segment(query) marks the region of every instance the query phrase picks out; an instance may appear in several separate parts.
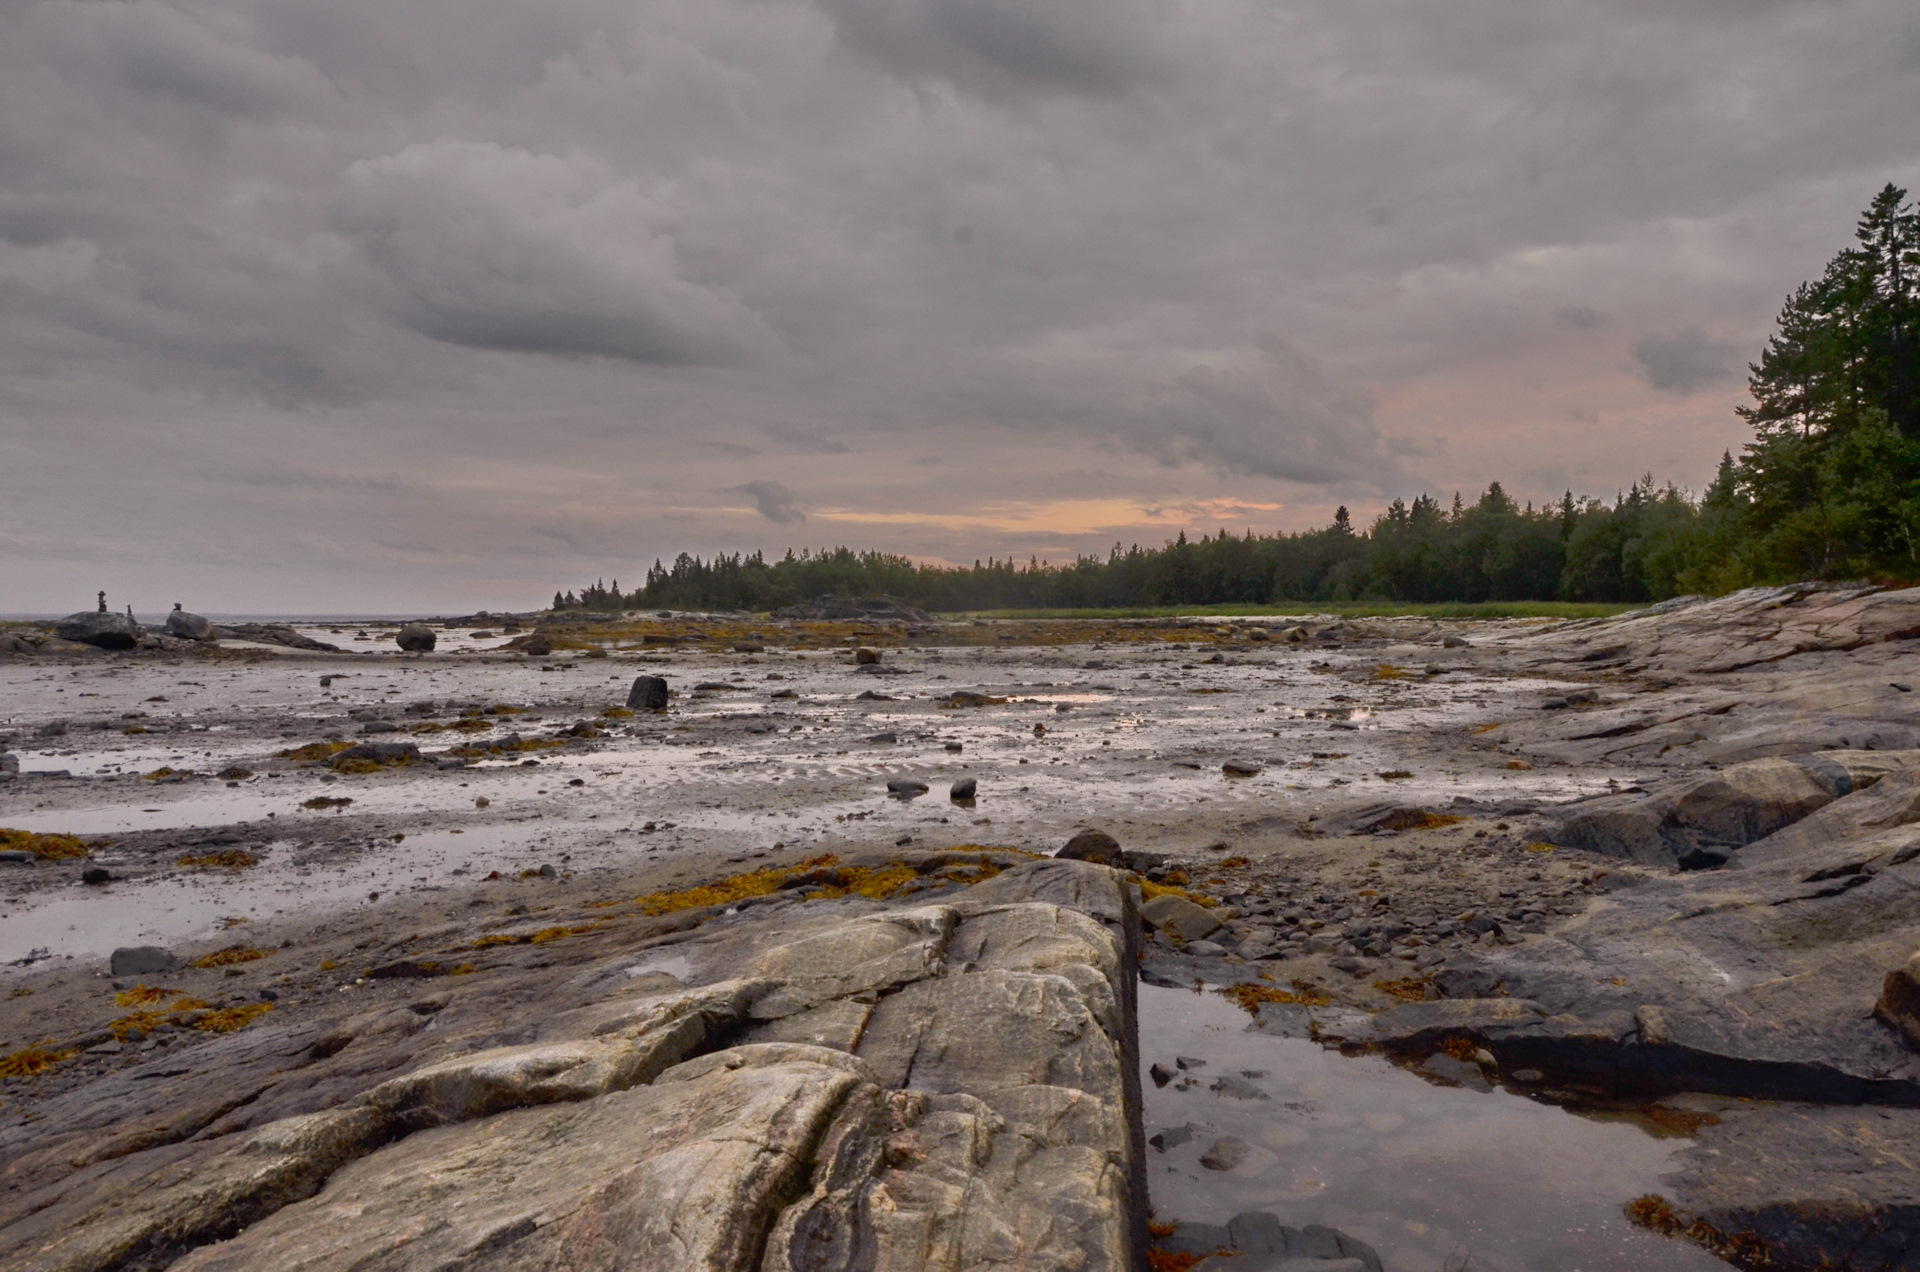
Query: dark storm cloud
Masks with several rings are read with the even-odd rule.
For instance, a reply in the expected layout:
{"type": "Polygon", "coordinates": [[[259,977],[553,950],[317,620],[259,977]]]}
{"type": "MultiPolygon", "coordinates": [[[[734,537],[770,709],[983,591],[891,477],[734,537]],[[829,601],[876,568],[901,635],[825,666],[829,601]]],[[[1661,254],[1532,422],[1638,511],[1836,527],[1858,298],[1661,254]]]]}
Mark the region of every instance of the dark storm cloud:
{"type": "Polygon", "coordinates": [[[939,79],[982,93],[1036,91],[1111,95],[1148,83],[1166,71],[1165,55],[1157,42],[1163,33],[1149,6],[1129,0],[819,0],[847,46],[904,77],[939,79]]]}
{"type": "Polygon", "coordinates": [[[670,230],[676,215],[628,182],[614,181],[597,162],[534,154],[493,144],[441,141],[350,166],[334,223],[396,291],[395,310],[403,322],[424,335],[458,345],[546,354],[594,354],[646,363],[677,364],[721,360],[766,335],[757,318],[732,297],[680,277],[670,230]]]}
{"type": "Polygon", "coordinates": [[[780,482],[758,480],[744,484],[733,489],[752,498],[759,515],[776,524],[783,525],[797,524],[806,521],[806,514],[797,507],[795,494],[780,482]]]}
{"type": "MultiPolygon", "coordinates": [[[[18,0],[0,7],[0,503],[15,524],[58,525],[65,491],[90,495],[86,571],[120,556],[131,575],[203,561],[263,587],[310,568],[364,588],[369,560],[429,588],[464,578],[550,596],[556,560],[629,578],[621,559],[735,548],[799,518],[881,516],[865,545],[965,558],[1026,547],[901,518],[965,513],[988,502],[1126,507],[1276,506],[1311,525],[1335,504],[1524,475],[1608,493],[1649,467],[1697,482],[1739,434],[1729,409],[1782,297],[1846,241],[1853,214],[1884,180],[1920,185],[1920,24],[1910,0],[1586,0],[1570,5],[1235,0],[555,0],[18,0]]],[[[35,537],[0,566],[8,595],[67,584],[60,540],[35,537]]],[[[1073,544],[1077,529],[1032,513],[1033,545],[1073,544]]]]}
{"type": "Polygon", "coordinates": [[[1643,335],[1632,343],[1631,352],[1648,384],[1661,392],[1685,395],[1736,379],[1743,366],[1741,349],[1731,342],[1714,338],[1698,328],[1687,328],[1673,333],[1643,335]]]}

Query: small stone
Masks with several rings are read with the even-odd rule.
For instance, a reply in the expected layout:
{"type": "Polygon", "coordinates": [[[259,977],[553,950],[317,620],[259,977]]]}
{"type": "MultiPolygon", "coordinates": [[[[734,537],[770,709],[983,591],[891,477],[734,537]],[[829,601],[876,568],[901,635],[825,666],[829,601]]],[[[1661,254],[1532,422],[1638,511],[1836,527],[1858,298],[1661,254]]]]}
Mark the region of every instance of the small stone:
{"type": "Polygon", "coordinates": [[[81,882],[86,885],[93,886],[100,886],[113,881],[117,878],[107,868],[96,866],[84,870],[81,877],[81,882]]]}
{"type": "Polygon", "coordinates": [[[1202,939],[1187,943],[1183,951],[1197,957],[1225,957],[1230,951],[1225,947],[1212,941],[1202,939]]]}
{"type": "Polygon", "coordinates": [[[539,868],[538,872],[541,878],[554,879],[558,877],[558,872],[551,863],[543,863],[539,868]]]}
{"type": "Polygon", "coordinates": [[[1256,761],[1241,759],[1227,760],[1222,766],[1223,773],[1230,777],[1249,777],[1257,775],[1263,771],[1264,766],[1256,761]]]}
{"type": "Polygon", "coordinates": [[[1443,639],[1442,644],[1444,648],[1471,648],[1469,642],[1464,638],[1457,635],[1448,635],[1443,639]]]}
{"type": "Polygon", "coordinates": [[[1148,1143],[1157,1151],[1162,1153],[1191,1141],[1193,1137],[1192,1126],[1182,1126],[1175,1128],[1169,1128],[1161,1131],[1149,1138],[1148,1143]]]}
{"type": "Polygon", "coordinates": [[[1175,1071],[1167,1067],[1164,1063],[1154,1062],[1149,1069],[1149,1076],[1157,1087],[1165,1087],[1175,1075],[1175,1071]]]}
{"type": "Polygon", "coordinates": [[[1482,1092],[1490,1092],[1492,1087],[1477,1064],[1442,1053],[1436,1053],[1416,1066],[1416,1072],[1446,1084],[1464,1087],[1482,1092]]]}
{"type": "Polygon", "coordinates": [[[1199,1157],[1199,1164],[1206,1169],[1218,1172],[1231,1171],[1247,1160],[1251,1147],[1244,1141],[1236,1137],[1228,1136],[1218,1140],[1199,1157]]]}
{"type": "Polygon", "coordinates": [[[1214,1093],[1223,1097],[1245,1101],[1270,1099],[1269,1095],[1241,1076],[1227,1075],[1216,1080],[1209,1088],[1214,1093]]]}
{"type": "Polygon", "coordinates": [[[865,740],[870,743],[879,744],[894,744],[898,742],[898,735],[891,730],[868,736],[865,740]]]}
{"type": "Polygon", "coordinates": [[[926,782],[910,778],[894,778],[887,781],[887,791],[896,797],[911,798],[926,794],[930,788],[926,782]]]}
{"type": "Polygon", "coordinates": [[[857,665],[875,665],[881,661],[881,655],[879,651],[869,647],[861,646],[854,651],[854,660],[857,665]]]}
{"type": "Polygon", "coordinates": [[[1886,974],[1882,992],[1873,1010],[1873,1017],[1899,1032],[1909,1048],[1920,1050],[1920,953],[1916,953],[1903,967],[1886,974]]]}
{"type": "Polygon", "coordinates": [[[971,801],[976,798],[977,784],[977,779],[969,777],[954,781],[950,787],[950,799],[957,802],[962,801],[971,801]]]}

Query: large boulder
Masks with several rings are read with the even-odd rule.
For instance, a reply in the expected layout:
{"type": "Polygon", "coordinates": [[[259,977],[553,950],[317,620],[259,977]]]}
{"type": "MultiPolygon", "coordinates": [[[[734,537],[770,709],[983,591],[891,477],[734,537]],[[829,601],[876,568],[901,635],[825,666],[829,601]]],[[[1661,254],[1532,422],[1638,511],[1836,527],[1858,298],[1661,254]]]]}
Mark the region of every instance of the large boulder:
{"type": "Polygon", "coordinates": [[[663,677],[644,675],[636,678],[631,686],[626,704],[629,709],[658,711],[666,709],[669,699],[669,684],[663,677]]]}
{"type": "Polygon", "coordinates": [[[180,639],[203,641],[211,639],[213,626],[209,619],[185,611],[178,602],[167,618],[164,630],[167,635],[180,639]]]}
{"type": "Polygon", "coordinates": [[[124,650],[133,648],[144,631],[130,615],[103,611],[73,613],[56,623],[55,633],[62,639],[110,650],[124,650]]]}
{"type": "Polygon", "coordinates": [[[401,627],[396,636],[396,642],[401,650],[408,652],[431,652],[436,646],[436,636],[432,629],[421,623],[409,623],[401,627]]]}

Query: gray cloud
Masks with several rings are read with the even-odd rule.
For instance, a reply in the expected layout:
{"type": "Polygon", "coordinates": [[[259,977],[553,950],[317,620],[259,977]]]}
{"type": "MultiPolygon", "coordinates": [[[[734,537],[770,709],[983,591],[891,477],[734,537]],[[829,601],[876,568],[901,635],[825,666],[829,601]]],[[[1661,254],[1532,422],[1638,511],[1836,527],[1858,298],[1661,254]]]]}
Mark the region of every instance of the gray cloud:
{"type": "Polygon", "coordinates": [[[1920,186],[1912,0],[1834,0],[1815,25],[1797,0],[1607,0],[1527,11],[1485,0],[1421,7],[1390,0],[1219,0],[1202,6],[1116,0],[21,0],[0,7],[0,495],[15,546],[0,555],[0,596],[135,593],[145,579],[186,577],[203,608],[262,609],[298,578],[297,609],[340,603],[500,605],[541,600],[576,574],[632,579],[652,557],[749,547],[803,524],[867,545],[957,559],[1165,538],[1168,524],[1128,510],[1279,506],[1268,527],[1323,524],[1334,505],[1506,479],[1611,492],[1648,469],[1698,483],[1746,435],[1730,409],[1783,296],[1847,242],[1854,214],[1884,180],[1920,186]],[[25,535],[20,525],[62,525],[77,490],[90,497],[86,536],[25,535]],[[791,494],[740,488],[743,467],[808,495],[804,524],[791,494]],[[985,506],[1049,507],[1055,500],[1092,510],[970,519],[985,506]]]}
{"type": "Polygon", "coordinates": [[[964,88],[988,94],[1029,90],[1104,95],[1121,93],[1155,80],[1167,70],[1165,52],[1156,43],[1164,31],[1147,5],[1130,0],[818,0],[847,46],[904,77],[942,79],[964,88]]]}
{"type": "Polygon", "coordinates": [[[661,365],[719,361],[758,342],[767,334],[757,318],[733,296],[681,278],[673,240],[674,211],[627,182],[613,180],[599,162],[444,139],[350,166],[334,222],[396,291],[395,308],[404,323],[423,334],[456,345],[549,354],[593,354],[661,365]]]}
{"type": "Polygon", "coordinates": [[[1731,342],[1714,338],[1698,328],[1690,327],[1675,332],[1643,335],[1632,343],[1631,352],[1648,384],[1660,392],[1685,395],[1735,379],[1744,365],[1740,348],[1731,342]]]}
{"type": "Polygon", "coordinates": [[[806,514],[797,507],[795,494],[784,485],[775,481],[757,480],[732,488],[753,498],[758,514],[777,525],[790,525],[806,521],[806,514]]]}
{"type": "Polygon", "coordinates": [[[1593,307],[1584,305],[1568,305],[1556,309],[1553,316],[1556,322],[1576,330],[1593,330],[1605,325],[1608,320],[1606,315],[1593,307]]]}

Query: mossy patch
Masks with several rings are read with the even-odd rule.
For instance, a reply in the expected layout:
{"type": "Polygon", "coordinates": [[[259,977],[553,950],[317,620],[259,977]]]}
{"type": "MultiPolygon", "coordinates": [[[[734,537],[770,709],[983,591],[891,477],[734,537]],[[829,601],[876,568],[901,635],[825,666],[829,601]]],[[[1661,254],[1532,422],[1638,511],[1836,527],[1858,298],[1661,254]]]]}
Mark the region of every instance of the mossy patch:
{"type": "Polygon", "coordinates": [[[86,858],[91,854],[86,844],[76,836],[57,834],[44,834],[0,827],[0,850],[23,850],[32,852],[38,860],[56,860],[86,858]]]}
{"type": "Polygon", "coordinates": [[[1439,996],[1429,976],[1409,976],[1402,978],[1374,981],[1373,987],[1390,996],[1408,1002],[1428,1001],[1439,996]]]}
{"type": "Polygon", "coordinates": [[[340,752],[348,749],[353,744],[342,741],[318,741],[295,748],[280,751],[275,753],[276,758],[287,759],[304,762],[325,762],[340,752]]]}
{"type": "Polygon", "coordinates": [[[261,1001],[238,1006],[209,1011],[194,1022],[192,1027],[202,1032],[221,1033],[234,1032],[247,1026],[274,1009],[273,1002],[261,1001]]]}
{"type": "Polygon", "coordinates": [[[513,935],[505,934],[493,934],[481,937],[471,943],[474,948],[489,948],[508,945],[537,945],[591,932],[605,925],[606,920],[576,925],[557,925],[541,929],[533,933],[513,935]]]}
{"type": "Polygon", "coordinates": [[[243,946],[231,946],[199,957],[192,962],[192,966],[202,969],[210,969],[247,963],[268,957],[270,951],[243,946]]]}
{"type": "Polygon", "coordinates": [[[1325,1006],[1332,1002],[1331,997],[1309,984],[1296,981],[1292,990],[1255,982],[1249,982],[1221,988],[1216,992],[1229,999],[1250,1015],[1257,1016],[1261,1005],[1269,1003],[1290,1004],[1312,1007],[1325,1006]]]}
{"type": "Polygon", "coordinates": [[[238,848],[203,854],[183,856],[177,859],[176,864],[185,867],[203,867],[237,869],[253,868],[260,859],[250,852],[238,848]]]}
{"type": "Polygon", "coordinates": [[[1165,882],[1157,883],[1140,876],[1134,878],[1146,901],[1162,895],[1178,896],[1210,909],[1219,904],[1218,898],[1194,891],[1182,886],[1188,881],[1186,876],[1178,872],[1170,872],[1164,876],[1165,882]]]}
{"type": "Polygon", "coordinates": [[[57,1049],[51,1040],[24,1047],[0,1058],[0,1079],[20,1078],[38,1076],[54,1071],[60,1064],[76,1055],[78,1051],[57,1049]]]}
{"type": "Polygon", "coordinates": [[[177,991],[137,984],[130,989],[118,992],[114,996],[115,1005],[125,1008],[139,1007],[161,1002],[180,995],[183,991],[177,991]]]}
{"type": "Polygon", "coordinates": [[[738,875],[683,890],[653,892],[635,900],[645,914],[654,916],[713,905],[731,904],[753,897],[770,895],[788,880],[804,873],[836,865],[839,859],[833,854],[824,854],[789,867],[774,867],[738,875]]]}

